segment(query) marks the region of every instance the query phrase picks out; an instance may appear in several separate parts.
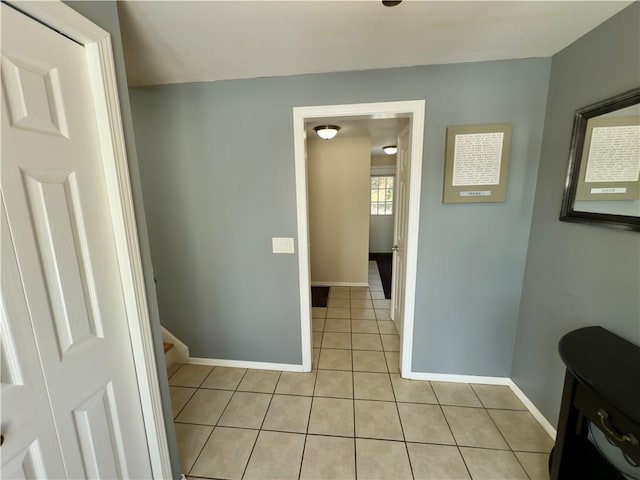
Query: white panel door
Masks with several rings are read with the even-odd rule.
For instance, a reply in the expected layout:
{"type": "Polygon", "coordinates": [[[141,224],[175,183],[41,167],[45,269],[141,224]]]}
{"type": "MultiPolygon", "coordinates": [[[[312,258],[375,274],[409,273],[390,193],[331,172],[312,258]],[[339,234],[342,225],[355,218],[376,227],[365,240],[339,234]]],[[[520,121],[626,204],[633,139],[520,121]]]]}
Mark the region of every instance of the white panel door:
{"type": "MultiPolygon", "coordinates": [[[[60,449],[68,478],[151,478],[151,470],[138,389],[103,169],[85,48],[2,3],[2,160],[0,174],[8,226],[14,241],[17,265],[23,286],[33,333],[59,443],[41,439],[40,449],[43,453],[60,449]]],[[[8,328],[15,337],[29,336],[25,322],[12,313],[21,299],[10,293],[3,281],[2,290],[7,312],[8,328]]],[[[26,403],[15,411],[3,411],[2,424],[14,421],[6,414],[19,416],[31,407],[26,403]]],[[[2,469],[7,468],[5,450],[12,448],[14,437],[7,432],[2,450],[2,469]]],[[[5,276],[5,251],[3,234],[2,280],[5,276]]],[[[40,402],[46,397],[39,390],[32,401],[40,402]]],[[[33,352],[25,353],[33,363],[33,352]]],[[[29,422],[39,422],[34,414],[29,422]]]]}
{"type": "Polygon", "coordinates": [[[408,217],[410,153],[410,126],[407,126],[398,137],[398,150],[396,160],[396,179],[394,237],[393,255],[392,316],[400,336],[400,360],[402,357],[402,350],[405,292],[406,264],[406,252],[408,217]]]}

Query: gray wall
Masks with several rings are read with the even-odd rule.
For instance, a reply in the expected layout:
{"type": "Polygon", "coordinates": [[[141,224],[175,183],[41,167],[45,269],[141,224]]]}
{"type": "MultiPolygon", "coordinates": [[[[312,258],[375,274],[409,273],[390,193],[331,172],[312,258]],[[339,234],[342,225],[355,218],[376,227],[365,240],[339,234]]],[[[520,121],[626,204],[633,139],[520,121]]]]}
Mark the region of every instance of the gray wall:
{"type": "Polygon", "coordinates": [[[558,340],[568,331],[587,325],[600,325],[640,345],[640,239],[637,233],[558,221],[567,166],[573,116],[576,109],[623,92],[640,84],[640,4],[635,3],[553,57],[542,150],[512,373],[512,378],[553,425],[557,422],[559,410],[564,368],[557,352],[558,340]]]}
{"type": "Polygon", "coordinates": [[[112,43],[124,132],[138,232],[146,285],[147,298],[151,322],[151,327],[158,370],[158,375],[173,471],[176,479],[180,477],[180,466],[173,422],[171,403],[168,385],[155,288],[153,282],[153,274],[139,174],[127,84],[117,7],[115,1],[88,1],[84,2],[72,1],[66,3],[75,10],[111,34],[112,43]]]}
{"type": "Polygon", "coordinates": [[[272,236],[296,236],[292,110],[293,106],[427,99],[413,367],[414,371],[506,376],[510,373],[540,148],[551,59],[506,61],[174,85],[133,89],[130,93],[162,323],[190,346],[192,356],[301,364],[298,256],[270,254],[272,236]],[[499,204],[443,205],[441,200],[446,126],[506,122],[514,124],[507,201],[499,204]]]}

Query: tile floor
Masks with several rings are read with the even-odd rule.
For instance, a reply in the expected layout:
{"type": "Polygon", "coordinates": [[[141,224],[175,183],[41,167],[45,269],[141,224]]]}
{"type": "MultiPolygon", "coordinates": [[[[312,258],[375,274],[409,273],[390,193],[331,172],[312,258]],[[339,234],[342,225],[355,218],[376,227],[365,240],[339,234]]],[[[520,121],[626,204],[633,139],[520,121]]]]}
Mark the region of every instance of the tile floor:
{"type": "Polygon", "coordinates": [[[298,373],[174,364],[169,370],[175,425],[183,472],[191,479],[440,479],[547,479],[547,458],[554,443],[508,387],[405,380],[400,377],[398,367],[399,338],[393,322],[389,321],[389,301],[384,299],[375,263],[370,268],[370,288],[331,288],[328,308],[313,308],[314,361],[312,373],[298,373]]]}

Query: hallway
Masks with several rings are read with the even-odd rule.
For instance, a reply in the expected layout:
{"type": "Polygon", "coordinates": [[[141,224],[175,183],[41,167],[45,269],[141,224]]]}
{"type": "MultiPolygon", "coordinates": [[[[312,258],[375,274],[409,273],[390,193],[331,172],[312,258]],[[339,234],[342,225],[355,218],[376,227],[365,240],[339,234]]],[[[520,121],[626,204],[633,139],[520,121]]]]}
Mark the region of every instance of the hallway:
{"type": "Polygon", "coordinates": [[[331,287],[328,308],[313,308],[314,370],[309,373],[299,373],[174,364],[169,371],[174,417],[183,471],[191,478],[242,479],[505,479],[545,479],[548,454],[554,443],[508,387],[405,380],[399,376],[399,338],[393,322],[389,320],[389,300],[384,299],[375,262],[370,262],[370,288],[331,287]]]}

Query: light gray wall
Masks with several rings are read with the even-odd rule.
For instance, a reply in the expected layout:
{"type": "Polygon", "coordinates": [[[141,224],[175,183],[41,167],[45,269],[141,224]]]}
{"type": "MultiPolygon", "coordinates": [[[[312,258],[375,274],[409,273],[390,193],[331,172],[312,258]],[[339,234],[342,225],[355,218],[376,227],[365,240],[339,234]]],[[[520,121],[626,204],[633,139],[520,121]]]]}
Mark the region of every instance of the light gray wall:
{"type": "Polygon", "coordinates": [[[156,358],[158,370],[158,375],[173,472],[176,479],[180,478],[180,466],[174,428],[173,419],[161,333],[155,287],[153,281],[153,274],[141,187],[136,152],[131,113],[117,7],[115,1],[67,1],[69,6],[111,34],[112,43],[124,132],[138,233],[146,285],[146,291],[156,358]]]}
{"type": "Polygon", "coordinates": [[[586,225],[567,223],[558,220],[567,167],[572,125],[575,110],[638,86],[640,82],[640,6],[637,2],[553,57],[542,150],[512,373],[512,378],[553,425],[557,422],[560,404],[564,367],[557,352],[558,340],[567,332],[586,325],[600,325],[640,345],[640,239],[639,234],[586,225]]]}
{"type": "Polygon", "coordinates": [[[272,236],[295,236],[296,230],[292,110],[293,106],[427,99],[413,367],[414,371],[507,376],[510,372],[540,148],[551,59],[506,61],[174,85],[134,89],[130,91],[162,323],[190,346],[193,356],[301,364],[301,354],[297,256],[270,254],[272,236]],[[446,126],[506,122],[514,124],[506,203],[496,204],[442,205],[442,190],[445,132],[446,126]]]}

